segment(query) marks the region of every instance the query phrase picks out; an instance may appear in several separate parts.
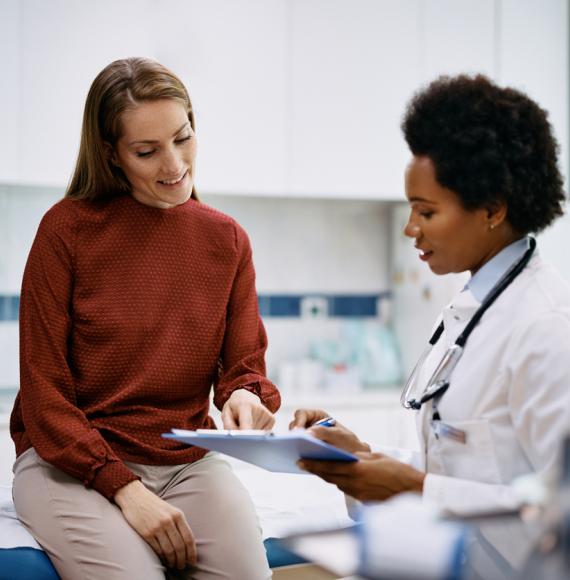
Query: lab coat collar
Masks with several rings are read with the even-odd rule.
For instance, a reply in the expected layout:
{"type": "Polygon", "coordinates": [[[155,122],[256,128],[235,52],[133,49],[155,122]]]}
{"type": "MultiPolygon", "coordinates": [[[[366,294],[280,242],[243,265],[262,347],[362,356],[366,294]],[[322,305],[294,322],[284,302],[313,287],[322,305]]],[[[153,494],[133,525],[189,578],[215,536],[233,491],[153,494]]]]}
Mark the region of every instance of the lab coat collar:
{"type": "Polygon", "coordinates": [[[484,298],[511,266],[521,258],[530,245],[530,241],[528,237],[524,237],[512,243],[504,248],[495,256],[481,267],[468,282],[465,288],[469,290],[478,301],[482,302],[484,298]]]}

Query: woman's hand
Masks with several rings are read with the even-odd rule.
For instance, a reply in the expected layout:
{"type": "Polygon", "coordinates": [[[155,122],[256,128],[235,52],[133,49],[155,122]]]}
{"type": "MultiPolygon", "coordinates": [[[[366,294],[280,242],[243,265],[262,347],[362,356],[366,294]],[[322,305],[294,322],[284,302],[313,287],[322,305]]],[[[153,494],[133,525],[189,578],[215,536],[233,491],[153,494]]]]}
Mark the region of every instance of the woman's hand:
{"type": "Polygon", "coordinates": [[[146,541],[169,568],[183,569],[196,564],[197,554],[195,539],[182,511],[165,502],[145,487],[140,480],[131,482],[118,490],[114,497],[114,501],[119,507],[130,526],[146,541]]]}
{"type": "Polygon", "coordinates": [[[310,434],[319,439],[334,446],[352,453],[361,452],[370,452],[370,446],[362,441],[351,431],[338,422],[333,426],[329,427],[319,426],[313,426],[314,423],[329,416],[325,411],[317,410],[300,409],[295,412],[294,419],[289,425],[289,429],[300,428],[307,428],[310,434]]]}
{"type": "Polygon", "coordinates": [[[274,416],[261,402],[258,396],[245,389],[236,389],[231,395],[222,408],[221,419],[225,429],[257,429],[268,430],[272,428],[275,422],[274,416]]]}
{"type": "Polygon", "coordinates": [[[421,472],[406,464],[379,453],[356,452],[359,460],[355,462],[321,461],[301,460],[298,465],[303,469],[320,477],[324,480],[335,485],[346,494],[361,501],[376,501],[385,500],[399,493],[407,491],[422,492],[425,473],[421,472]]]}

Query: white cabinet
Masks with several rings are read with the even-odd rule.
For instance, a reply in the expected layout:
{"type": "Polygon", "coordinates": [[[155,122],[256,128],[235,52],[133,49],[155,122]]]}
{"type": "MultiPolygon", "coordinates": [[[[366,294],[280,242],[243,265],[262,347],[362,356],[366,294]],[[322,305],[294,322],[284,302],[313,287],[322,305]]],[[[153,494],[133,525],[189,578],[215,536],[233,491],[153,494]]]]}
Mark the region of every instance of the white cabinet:
{"type": "Polygon", "coordinates": [[[197,190],[211,193],[282,194],[286,193],[287,143],[289,118],[286,110],[287,38],[287,0],[207,0],[182,1],[168,5],[183,16],[169,32],[168,43],[164,37],[157,49],[157,57],[181,76],[189,90],[196,116],[198,147],[197,172],[197,190]]]}
{"type": "MultiPolygon", "coordinates": [[[[568,118],[569,112],[569,89],[568,84],[569,56],[568,35],[569,9],[567,0],[502,0],[501,8],[502,33],[501,37],[499,81],[525,91],[549,112],[549,117],[560,145],[560,165],[568,192],[569,150],[568,118]]],[[[556,267],[570,282],[570,266],[567,249],[570,245],[570,216],[566,215],[541,235],[539,240],[541,255],[556,267]]]]}
{"type": "Polygon", "coordinates": [[[31,184],[65,186],[72,173],[78,150],[83,107],[89,86],[99,71],[114,59],[139,54],[152,55],[153,35],[148,34],[146,13],[151,4],[150,0],[124,0],[120,2],[102,0],[95,3],[60,0],[27,0],[19,2],[19,45],[18,60],[19,82],[19,120],[17,134],[19,141],[19,182],[31,184]]]}
{"type": "Polygon", "coordinates": [[[71,0],[4,0],[0,5],[0,57],[8,80],[0,96],[0,123],[4,132],[0,150],[0,181],[65,186],[72,171],[78,147],[82,111],[88,87],[101,68],[116,58],[141,54],[159,59],[181,76],[189,88],[196,112],[198,138],[197,187],[204,193],[275,195],[385,199],[403,199],[403,172],[409,156],[399,125],[406,104],[415,90],[441,73],[483,72],[503,83],[522,87],[549,110],[566,154],[567,136],[568,8],[566,0],[251,0],[127,0],[84,3],[71,0]]]}
{"type": "Polygon", "coordinates": [[[499,52],[498,80],[502,83],[523,90],[549,112],[550,118],[561,146],[561,163],[563,175],[567,178],[568,172],[568,114],[569,100],[568,77],[569,64],[568,59],[568,0],[502,0],[500,4],[501,30],[499,52]]]}
{"type": "Polygon", "coordinates": [[[420,74],[420,37],[417,0],[299,0],[293,2],[292,26],[291,119],[293,134],[291,162],[291,188],[294,193],[300,194],[371,198],[399,198],[403,190],[403,171],[409,155],[399,127],[404,105],[417,85],[420,74]]]}
{"type": "Polygon", "coordinates": [[[4,0],[0,5],[0,64],[3,79],[0,94],[0,124],[2,135],[0,142],[0,182],[17,182],[19,175],[18,167],[19,129],[18,125],[19,111],[19,78],[20,74],[19,67],[19,15],[18,0],[4,0]]]}
{"type": "Polygon", "coordinates": [[[496,43],[498,30],[495,15],[496,0],[428,0],[422,3],[421,16],[425,45],[421,53],[423,79],[426,83],[443,74],[451,75],[463,73],[482,73],[494,78],[496,71],[496,43]]]}

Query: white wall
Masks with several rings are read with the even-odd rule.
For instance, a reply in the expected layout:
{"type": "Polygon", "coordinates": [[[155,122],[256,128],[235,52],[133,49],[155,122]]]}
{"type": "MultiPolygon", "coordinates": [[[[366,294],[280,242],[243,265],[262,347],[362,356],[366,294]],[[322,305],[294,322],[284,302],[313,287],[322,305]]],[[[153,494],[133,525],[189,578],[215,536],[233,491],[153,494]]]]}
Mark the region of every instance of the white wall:
{"type": "MultiPolygon", "coordinates": [[[[204,202],[234,217],[247,231],[251,240],[257,276],[257,290],[262,294],[347,293],[381,293],[389,287],[388,214],[387,207],[378,202],[339,200],[296,200],[273,198],[253,198],[215,195],[204,197],[204,202]]],[[[64,194],[60,189],[0,185],[0,280],[0,294],[18,294],[27,255],[43,213],[64,194]]],[[[267,328],[271,344],[267,362],[272,372],[282,359],[307,355],[311,339],[338,335],[340,324],[338,318],[314,322],[309,330],[305,321],[298,318],[283,320],[268,319],[267,328]]],[[[17,322],[0,322],[0,387],[16,387],[18,383],[17,348],[17,322]]]]}
{"type": "Polygon", "coordinates": [[[236,218],[249,234],[252,243],[257,273],[257,288],[260,293],[305,293],[309,292],[348,293],[372,293],[385,290],[389,287],[388,272],[388,211],[384,204],[372,201],[326,200],[236,197],[232,196],[206,196],[202,197],[206,203],[236,218]]]}

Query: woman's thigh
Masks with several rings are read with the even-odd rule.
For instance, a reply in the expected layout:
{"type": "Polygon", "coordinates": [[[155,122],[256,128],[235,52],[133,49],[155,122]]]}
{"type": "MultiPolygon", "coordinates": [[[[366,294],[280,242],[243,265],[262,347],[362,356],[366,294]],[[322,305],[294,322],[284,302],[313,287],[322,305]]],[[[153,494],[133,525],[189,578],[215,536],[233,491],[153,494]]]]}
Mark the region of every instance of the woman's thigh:
{"type": "Polygon", "coordinates": [[[19,518],[48,554],[55,568],[63,580],[130,580],[137,578],[152,580],[164,580],[164,568],[151,548],[127,523],[117,506],[92,489],[86,489],[80,481],[64,473],[41,459],[32,448],[16,461],[13,491],[15,507],[19,518]]]}
{"type": "Polygon", "coordinates": [[[265,580],[271,577],[258,521],[251,498],[241,482],[233,472],[229,465],[215,454],[208,454],[204,459],[179,469],[159,493],[162,498],[183,511],[194,534],[197,541],[198,565],[189,577],[198,580],[265,580]]]}

